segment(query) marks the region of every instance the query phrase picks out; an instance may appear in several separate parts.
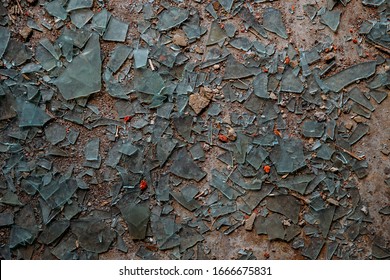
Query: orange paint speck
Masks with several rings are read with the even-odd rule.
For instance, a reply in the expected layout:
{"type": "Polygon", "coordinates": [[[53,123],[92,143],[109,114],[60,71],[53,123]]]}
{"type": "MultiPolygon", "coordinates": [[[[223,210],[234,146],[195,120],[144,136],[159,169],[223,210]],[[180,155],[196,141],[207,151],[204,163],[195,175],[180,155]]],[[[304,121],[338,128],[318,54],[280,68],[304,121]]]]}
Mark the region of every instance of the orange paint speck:
{"type": "Polygon", "coordinates": [[[265,165],[263,168],[264,172],[266,173],[270,173],[271,167],[269,165],[265,165]]]}
{"type": "Polygon", "coordinates": [[[148,185],[146,181],[147,180],[141,180],[140,185],[140,190],[143,191],[147,189],[148,185]]]}
{"type": "Polygon", "coordinates": [[[224,134],[220,134],[219,133],[218,138],[220,141],[225,143],[229,141],[227,136],[223,135],[224,134]]]}

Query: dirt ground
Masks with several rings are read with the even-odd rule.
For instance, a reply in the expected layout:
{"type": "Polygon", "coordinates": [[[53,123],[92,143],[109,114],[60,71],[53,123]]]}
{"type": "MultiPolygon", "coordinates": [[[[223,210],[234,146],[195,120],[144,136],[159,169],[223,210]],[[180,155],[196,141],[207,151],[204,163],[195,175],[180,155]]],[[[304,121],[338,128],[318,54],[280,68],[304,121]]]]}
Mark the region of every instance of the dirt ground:
{"type": "MultiPolygon", "coordinates": [[[[303,4],[315,4],[319,7],[326,6],[326,0],[288,0],[263,3],[252,3],[255,13],[261,15],[266,7],[273,7],[280,10],[290,38],[286,40],[268,32],[269,39],[265,39],[245,30],[240,17],[228,15],[223,21],[236,24],[239,34],[264,43],[274,43],[279,51],[291,43],[298,50],[308,50],[329,36],[333,39],[333,45],[338,47],[335,52],[337,67],[334,67],[328,75],[334,74],[356,63],[373,59],[379,54],[388,58],[388,54],[381,52],[364,40],[360,43],[368,57],[363,58],[358,55],[357,46],[353,40],[345,40],[349,37],[363,39],[358,33],[361,23],[368,19],[379,20],[377,8],[363,6],[360,0],[353,0],[345,7],[339,4],[333,9],[342,11],[340,25],[336,34],[320,23],[318,15],[312,22],[304,13],[303,4]]],[[[367,259],[371,257],[372,237],[377,234],[390,243],[390,217],[377,213],[390,203],[390,188],[383,182],[389,174],[390,165],[388,157],[379,150],[386,146],[390,148],[390,97],[376,107],[367,123],[371,131],[353,147],[353,152],[365,155],[369,164],[367,177],[357,181],[362,201],[368,208],[372,221],[368,228],[370,235],[359,236],[356,241],[360,250],[358,259],[367,259]]],[[[265,235],[257,235],[255,231],[247,231],[242,226],[229,235],[216,230],[205,234],[203,245],[211,250],[210,257],[216,259],[235,259],[242,248],[251,251],[257,259],[304,259],[299,251],[292,248],[290,243],[279,241],[269,241],[265,235]]],[[[80,133],[77,144],[72,151],[72,157],[55,159],[54,164],[58,170],[65,171],[70,164],[75,164],[75,172],[82,171],[84,145],[93,137],[101,138],[100,151],[103,157],[107,155],[111,143],[106,136],[106,131],[102,128],[96,128],[90,131],[81,126],[76,126],[80,133]]],[[[113,0],[107,1],[107,8],[113,15],[129,24],[127,39],[129,44],[140,36],[137,28],[137,23],[141,16],[133,11],[136,4],[149,1],[133,1],[113,0]]],[[[110,184],[92,184],[86,195],[86,212],[94,209],[109,210],[110,192],[110,184]]],[[[151,242],[132,240],[128,233],[122,236],[128,247],[128,252],[124,253],[115,248],[99,255],[99,259],[137,259],[136,253],[140,246],[149,246],[151,242]]],[[[90,97],[90,103],[98,107],[104,117],[117,118],[114,104],[116,100],[103,91],[90,97]]],[[[183,8],[194,7],[200,12],[202,26],[209,28],[213,18],[206,12],[205,7],[210,1],[186,1],[178,5],[183,8]]],[[[210,170],[223,164],[215,158],[220,154],[219,148],[214,148],[206,153],[206,160],[199,165],[205,170],[210,170]]],[[[58,36],[57,30],[41,32],[34,31],[28,43],[33,47],[43,36],[53,40],[58,36]]],[[[36,19],[45,19],[50,21],[51,17],[38,5],[30,7],[24,2],[36,19]]],[[[295,134],[300,125],[292,114],[287,113],[288,133],[295,134]]],[[[222,102],[222,117],[233,111],[242,111],[244,106],[237,104],[231,105],[222,102]]],[[[15,23],[9,27],[16,35],[26,22],[26,17],[19,14],[15,23]]],[[[173,202],[173,206],[179,218],[191,217],[191,213],[173,202]]],[[[102,42],[103,57],[107,58],[115,45],[114,43],[102,42]]],[[[198,46],[206,50],[207,34],[190,46],[198,46]]],[[[207,178],[198,183],[201,190],[210,189],[208,182],[212,175],[208,174],[207,178]]],[[[342,114],[338,122],[351,122],[356,125],[350,114],[342,114]]],[[[169,252],[156,251],[154,255],[164,259],[169,259],[169,252]]],[[[38,259],[42,258],[43,251],[35,247],[33,258],[38,259]]],[[[2,243],[9,235],[8,229],[0,229],[2,243]]],[[[59,122],[70,128],[75,125],[61,120],[59,122]]],[[[216,73],[223,75],[224,63],[221,63],[222,69],[216,73]]],[[[325,254],[323,249],[319,258],[324,260],[325,254]]],[[[29,197],[24,195],[24,202],[28,203],[29,197]]],[[[187,56],[194,57],[194,53],[189,51],[187,56]]],[[[30,143],[31,151],[37,143],[30,143]]],[[[34,206],[38,206],[37,201],[30,201],[34,206]]],[[[153,1],[156,6],[161,1],[153,1]]],[[[33,157],[38,155],[33,153],[29,156],[33,157]]],[[[322,61],[318,66],[324,66],[322,61]]],[[[103,65],[107,62],[105,58],[103,65]]]]}

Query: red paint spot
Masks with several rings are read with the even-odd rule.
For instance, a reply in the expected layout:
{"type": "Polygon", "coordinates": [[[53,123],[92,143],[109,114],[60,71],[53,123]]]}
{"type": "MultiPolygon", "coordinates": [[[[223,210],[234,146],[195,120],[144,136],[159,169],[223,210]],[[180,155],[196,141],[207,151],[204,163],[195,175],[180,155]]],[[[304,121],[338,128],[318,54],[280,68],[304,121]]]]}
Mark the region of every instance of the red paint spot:
{"type": "Polygon", "coordinates": [[[146,180],[141,180],[140,184],[140,188],[142,192],[143,191],[146,190],[148,186],[146,180]]]}
{"type": "Polygon", "coordinates": [[[224,134],[219,134],[218,137],[220,141],[225,143],[229,141],[227,136],[223,135],[224,134]]]}

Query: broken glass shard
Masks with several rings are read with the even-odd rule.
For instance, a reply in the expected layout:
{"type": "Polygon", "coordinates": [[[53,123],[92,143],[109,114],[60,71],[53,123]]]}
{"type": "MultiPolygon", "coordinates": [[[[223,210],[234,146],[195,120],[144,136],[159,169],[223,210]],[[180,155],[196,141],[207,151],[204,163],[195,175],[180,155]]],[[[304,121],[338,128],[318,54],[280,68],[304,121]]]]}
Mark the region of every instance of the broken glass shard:
{"type": "Polygon", "coordinates": [[[65,127],[57,123],[54,123],[45,128],[45,135],[47,140],[53,145],[55,145],[60,142],[64,140],[66,136],[66,131],[65,127]]]}
{"type": "Polygon", "coordinates": [[[157,30],[162,31],[168,30],[179,25],[184,22],[188,18],[189,14],[189,10],[183,9],[176,7],[169,7],[169,8],[163,11],[158,17],[157,30]]]}
{"type": "Polygon", "coordinates": [[[180,192],[172,191],[170,193],[175,199],[178,202],[189,211],[193,211],[200,207],[200,204],[194,199],[195,195],[199,192],[197,188],[193,185],[189,185],[189,186],[184,187],[180,192]]]}
{"type": "Polygon", "coordinates": [[[190,152],[194,160],[204,160],[205,154],[203,149],[201,143],[198,142],[190,148],[190,152]]]}
{"type": "Polygon", "coordinates": [[[10,39],[10,33],[8,29],[9,28],[7,28],[0,26],[0,59],[1,59],[6,49],[7,49],[8,43],[10,39]]]}
{"type": "Polygon", "coordinates": [[[32,53],[30,49],[28,49],[26,45],[20,42],[13,39],[9,39],[8,46],[4,55],[4,57],[7,61],[12,63],[13,66],[20,66],[32,57],[32,53]]]}
{"type": "Polygon", "coordinates": [[[387,92],[383,91],[376,90],[372,90],[371,92],[370,90],[370,96],[379,104],[387,98],[388,94],[387,92]]]}
{"type": "Polygon", "coordinates": [[[94,30],[101,36],[103,35],[106,29],[107,24],[109,20],[110,15],[106,9],[105,8],[99,13],[95,14],[92,20],[92,29],[94,30]]]}
{"type": "Polygon", "coordinates": [[[313,174],[304,174],[302,175],[298,175],[294,177],[288,178],[281,180],[278,182],[278,186],[296,191],[303,195],[303,193],[304,195],[309,184],[316,176],[313,174]]]}
{"type": "Polygon", "coordinates": [[[309,4],[305,4],[304,6],[303,4],[303,9],[305,13],[310,19],[311,20],[313,20],[315,17],[317,13],[317,8],[313,5],[309,4]]]}
{"type": "Polygon", "coordinates": [[[45,113],[46,112],[39,107],[34,104],[27,101],[24,101],[22,105],[19,122],[19,127],[42,126],[51,119],[51,117],[45,113]]]}
{"type": "Polygon", "coordinates": [[[380,212],[378,213],[385,215],[390,215],[390,206],[386,206],[384,207],[378,211],[380,212]]]}
{"type": "Polygon", "coordinates": [[[63,20],[66,20],[67,16],[67,12],[64,7],[66,1],[62,0],[53,0],[55,1],[47,2],[45,4],[45,8],[48,13],[53,16],[63,20]]]}
{"type": "Polygon", "coordinates": [[[242,64],[238,62],[233,58],[230,58],[227,62],[225,73],[223,78],[224,80],[235,79],[239,79],[249,77],[257,74],[261,72],[261,69],[253,67],[246,67],[242,64]]]}
{"type": "Polygon", "coordinates": [[[125,206],[120,209],[123,216],[125,220],[128,225],[128,229],[130,234],[133,239],[144,239],[146,234],[147,226],[149,221],[150,213],[149,208],[145,205],[140,205],[130,204],[125,206]]]}
{"type": "Polygon", "coordinates": [[[384,0],[362,0],[362,2],[364,5],[377,7],[381,5],[386,1],[384,0]]]}
{"type": "Polygon", "coordinates": [[[349,140],[350,145],[352,145],[356,143],[365,135],[369,132],[369,127],[368,125],[363,123],[359,123],[354,130],[348,140],[349,140]]]}
{"type": "Polygon", "coordinates": [[[106,30],[103,36],[103,40],[109,41],[124,42],[126,39],[128,28],[128,24],[123,22],[112,16],[111,17],[106,30]]]}
{"type": "Polygon", "coordinates": [[[235,48],[240,50],[247,51],[252,47],[253,43],[246,37],[237,37],[233,39],[228,43],[235,48]]]}
{"type": "Polygon", "coordinates": [[[220,27],[220,25],[217,21],[213,21],[210,28],[208,40],[207,39],[206,46],[208,46],[213,45],[224,41],[227,37],[226,31],[220,27]]]}
{"type": "Polygon", "coordinates": [[[107,67],[115,74],[127,59],[132,51],[132,48],[122,44],[118,44],[115,48],[111,55],[109,62],[107,63],[107,67]]]}
{"type": "Polygon", "coordinates": [[[9,244],[10,248],[14,248],[19,245],[23,246],[28,244],[32,244],[34,240],[34,237],[32,233],[28,230],[22,227],[15,225],[11,227],[11,230],[9,240],[9,244]]]}
{"type": "Polygon", "coordinates": [[[331,91],[338,92],[342,89],[348,85],[361,79],[367,78],[371,76],[375,73],[376,65],[376,61],[370,61],[354,65],[328,78],[323,81],[325,86],[331,90],[331,91]]]}
{"type": "Polygon", "coordinates": [[[320,22],[326,25],[334,32],[336,32],[338,28],[340,21],[341,13],[340,11],[332,10],[333,11],[326,10],[326,12],[325,13],[321,15],[321,19],[320,22]]]}
{"type": "Polygon", "coordinates": [[[149,69],[143,69],[135,72],[134,82],[136,90],[143,93],[155,95],[159,94],[164,88],[164,81],[160,75],[155,71],[153,71],[149,69]]]}
{"type": "Polygon", "coordinates": [[[282,15],[280,11],[276,9],[272,8],[267,8],[264,13],[263,16],[263,24],[265,29],[276,34],[282,38],[287,39],[288,37],[285,26],[283,22],[282,15]]]}
{"type": "Polygon", "coordinates": [[[87,97],[93,93],[100,91],[101,87],[101,64],[99,36],[94,33],[89,40],[83,52],[76,57],[72,61],[65,70],[55,82],[63,97],[67,100],[83,97],[87,97]]]}
{"type": "Polygon", "coordinates": [[[305,159],[303,152],[303,146],[302,142],[298,139],[281,139],[279,145],[275,145],[270,154],[270,158],[275,165],[278,173],[288,173],[293,172],[305,166],[306,166],[305,159]]]}
{"type": "Polygon", "coordinates": [[[190,157],[185,148],[181,148],[178,153],[170,169],[170,172],[179,177],[191,180],[192,179],[199,181],[204,178],[207,174],[199,167],[196,164],[191,157],[190,157]]]}
{"type": "Polygon", "coordinates": [[[102,253],[107,251],[115,237],[115,233],[110,229],[104,221],[99,220],[95,218],[85,218],[83,219],[79,219],[72,222],[71,227],[72,232],[76,235],[79,245],[86,250],[96,253],[102,253]]]}
{"type": "Polygon", "coordinates": [[[79,9],[87,8],[91,8],[93,3],[93,0],[69,0],[67,6],[66,11],[68,12],[79,9]]]}
{"type": "Polygon", "coordinates": [[[260,74],[256,76],[253,82],[254,91],[255,95],[261,98],[269,98],[268,89],[268,75],[265,73],[260,73],[260,74]]]}
{"type": "Polygon", "coordinates": [[[95,138],[91,140],[85,145],[85,151],[84,149],[86,161],[87,160],[90,161],[93,161],[98,160],[99,154],[99,148],[100,140],[99,138],[95,138]]]}
{"type": "Polygon", "coordinates": [[[11,225],[14,223],[14,215],[11,213],[0,213],[0,227],[11,225]]]}
{"type": "Polygon", "coordinates": [[[134,67],[137,68],[142,68],[146,66],[147,65],[147,61],[149,53],[149,50],[147,49],[137,49],[133,51],[134,61],[134,67]]]}
{"type": "Polygon", "coordinates": [[[360,90],[359,88],[355,87],[349,92],[349,98],[356,102],[357,103],[370,110],[370,111],[374,111],[375,109],[374,107],[366,97],[360,90]]]}
{"type": "Polygon", "coordinates": [[[85,26],[87,22],[91,20],[94,14],[90,9],[82,9],[78,10],[72,11],[70,15],[71,21],[77,28],[81,28],[85,26]]]}
{"type": "Polygon", "coordinates": [[[302,132],[305,137],[321,138],[324,133],[325,127],[325,123],[318,122],[314,121],[307,121],[303,123],[303,128],[302,132]]]}
{"type": "Polygon", "coordinates": [[[273,212],[276,212],[282,214],[288,218],[291,219],[294,224],[298,223],[300,209],[300,205],[299,201],[295,198],[291,196],[287,195],[279,195],[281,196],[276,196],[267,198],[267,208],[273,212]]]}
{"type": "Polygon", "coordinates": [[[283,217],[282,215],[275,213],[273,213],[266,217],[266,218],[263,225],[266,230],[267,235],[269,240],[274,240],[279,239],[283,240],[285,236],[285,231],[284,227],[282,223],[283,217]]]}
{"type": "Polygon", "coordinates": [[[265,38],[267,38],[267,34],[263,26],[263,25],[260,24],[255,17],[247,7],[242,7],[239,12],[239,15],[242,20],[250,27],[251,27],[260,35],[265,38]]]}
{"type": "Polygon", "coordinates": [[[170,138],[167,139],[163,138],[157,143],[157,148],[156,155],[161,167],[163,166],[171,154],[174,148],[175,148],[177,144],[177,140],[170,138]]]}
{"type": "Polygon", "coordinates": [[[254,147],[248,154],[247,158],[247,162],[251,165],[257,170],[259,170],[264,160],[268,157],[269,153],[263,148],[259,146],[260,147],[254,147]]]}
{"type": "Polygon", "coordinates": [[[44,244],[50,244],[53,242],[63,234],[69,226],[70,222],[66,220],[62,220],[60,221],[54,221],[51,223],[43,230],[38,239],[38,241],[44,244]]]}
{"type": "Polygon", "coordinates": [[[194,246],[199,242],[203,241],[204,239],[205,238],[194,229],[187,226],[184,226],[180,232],[180,252],[183,252],[190,248],[194,246]]]}
{"type": "Polygon", "coordinates": [[[321,250],[325,242],[323,242],[325,241],[321,238],[314,237],[309,239],[311,240],[309,241],[307,246],[305,246],[302,250],[302,254],[310,259],[314,260],[318,257],[321,250]]]}
{"type": "Polygon", "coordinates": [[[227,178],[223,174],[218,171],[214,169],[212,170],[211,171],[212,177],[209,185],[217,189],[224,195],[229,199],[231,199],[235,198],[236,195],[234,189],[231,188],[227,183],[227,178]]]}
{"type": "Polygon", "coordinates": [[[302,92],[304,88],[302,83],[300,79],[294,73],[293,69],[289,68],[283,73],[283,76],[281,84],[281,91],[296,93],[302,93],[302,92]]]}

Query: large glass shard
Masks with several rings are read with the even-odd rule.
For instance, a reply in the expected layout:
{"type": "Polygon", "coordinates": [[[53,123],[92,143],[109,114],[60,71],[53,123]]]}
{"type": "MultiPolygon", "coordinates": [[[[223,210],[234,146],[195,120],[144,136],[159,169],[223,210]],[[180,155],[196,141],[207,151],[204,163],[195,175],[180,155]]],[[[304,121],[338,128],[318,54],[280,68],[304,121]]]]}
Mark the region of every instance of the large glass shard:
{"type": "Polygon", "coordinates": [[[84,151],[86,160],[91,161],[97,160],[99,157],[99,148],[100,140],[99,138],[95,138],[91,140],[85,145],[85,149],[84,151]]]}
{"type": "Polygon", "coordinates": [[[11,225],[14,223],[14,215],[11,213],[0,213],[0,227],[11,225]]]}
{"type": "Polygon", "coordinates": [[[45,128],[45,135],[47,140],[53,145],[55,145],[60,142],[64,140],[66,136],[66,128],[63,126],[57,123],[54,123],[45,128]]]}
{"type": "Polygon", "coordinates": [[[385,22],[376,22],[367,36],[368,41],[383,48],[387,49],[387,53],[390,48],[390,39],[389,41],[390,36],[388,33],[388,22],[384,21],[385,22]]]}
{"type": "Polygon", "coordinates": [[[263,148],[259,146],[260,147],[254,147],[248,154],[247,158],[247,162],[251,165],[257,170],[259,170],[264,160],[268,157],[269,153],[263,148]]]}
{"type": "Polygon", "coordinates": [[[126,39],[128,28],[128,24],[121,21],[112,16],[111,17],[106,30],[103,36],[103,40],[109,41],[124,42],[126,39]]]}
{"type": "Polygon", "coordinates": [[[282,91],[296,93],[302,93],[302,92],[304,88],[302,83],[300,79],[294,73],[293,69],[289,68],[283,73],[282,83],[281,81],[281,86],[280,90],[282,91]]]}
{"type": "Polygon", "coordinates": [[[209,185],[217,189],[224,195],[229,199],[234,199],[236,196],[234,189],[230,187],[227,183],[227,177],[218,171],[214,169],[212,170],[211,171],[212,177],[209,185]]]}
{"type": "Polygon", "coordinates": [[[314,238],[310,238],[309,244],[302,249],[302,254],[310,259],[314,260],[317,259],[318,256],[325,242],[322,238],[312,237],[314,238]]]}
{"type": "Polygon", "coordinates": [[[122,214],[127,224],[130,235],[133,239],[144,239],[145,237],[150,215],[150,209],[145,205],[141,205],[129,204],[120,208],[122,214]]]}
{"type": "Polygon", "coordinates": [[[355,87],[349,92],[349,98],[371,111],[374,111],[375,109],[373,105],[370,102],[360,90],[359,88],[355,87]]]}
{"type": "Polygon", "coordinates": [[[78,189],[78,185],[76,181],[77,180],[71,179],[59,184],[58,189],[53,193],[46,199],[45,199],[48,205],[53,209],[57,208],[62,206],[69,201],[75,192],[78,189]]]}
{"type": "Polygon", "coordinates": [[[96,31],[101,36],[103,35],[106,29],[106,27],[110,17],[110,15],[106,9],[105,8],[99,13],[95,14],[92,20],[92,29],[96,31]]]}
{"type": "Polygon", "coordinates": [[[269,240],[275,240],[279,239],[283,240],[285,236],[285,230],[283,224],[282,225],[283,216],[276,213],[273,213],[266,217],[266,218],[263,225],[266,230],[267,235],[269,240]]]}
{"type": "Polygon", "coordinates": [[[42,67],[47,71],[49,71],[53,69],[57,66],[57,60],[47,49],[40,45],[38,47],[37,45],[35,57],[42,67]]]}
{"type": "Polygon", "coordinates": [[[370,91],[370,96],[379,104],[387,98],[388,94],[388,93],[384,91],[372,90],[374,91],[370,91]]]}
{"type": "Polygon", "coordinates": [[[178,202],[189,211],[193,211],[200,207],[200,204],[194,199],[195,195],[199,192],[198,188],[193,185],[191,185],[184,187],[180,192],[180,193],[173,191],[169,192],[175,199],[178,202]]]}
{"type": "Polygon", "coordinates": [[[326,12],[325,13],[321,15],[321,23],[325,24],[326,25],[334,32],[336,32],[338,28],[340,21],[341,13],[340,11],[332,10],[333,11],[326,10],[326,12]]]}
{"type": "Polygon", "coordinates": [[[63,234],[69,226],[70,222],[66,220],[61,220],[63,221],[55,221],[51,223],[43,230],[38,239],[38,241],[44,244],[50,244],[53,242],[63,234]]]}
{"type": "Polygon", "coordinates": [[[316,176],[313,174],[305,174],[303,175],[298,175],[294,177],[290,178],[283,179],[278,182],[278,186],[281,187],[293,190],[300,193],[300,194],[304,195],[309,184],[316,176]]]}
{"type": "Polygon", "coordinates": [[[87,23],[87,22],[91,20],[94,14],[90,9],[82,9],[71,12],[70,19],[71,17],[71,22],[78,28],[80,28],[84,27],[87,23]]]}
{"type": "Polygon", "coordinates": [[[201,235],[194,229],[187,226],[186,226],[180,231],[179,236],[180,234],[180,252],[183,252],[188,249],[194,246],[199,242],[203,241],[204,239],[205,238],[201,235]]]}
{"type": "Polygon", "coordinates": [[[256,76],[253,82],[253,86],[255,95],[261,98],[269,98],[268,89],[268,75],[265,73],[260,73],[260,74],[256,76]]]}
{"type": "Polygon", "coordinates": [[[165,250],[173,248],[179,246],[180,242],[180,238],[177,233],[180,228],[175,222],[175,216],[165,216],[167,217],[157,215],[152,213],[151,218],[151,227],[153,232],[156,237],[157,244],[160,250],[165,250]]]}
{"type": "Polygon", "coordinates": [[[35,126],[39,127],[42,126],[51,119],[51,117],[45,113],[45,111],[39,107],[34,104],[27,101],[24,101],[22,105],[19,122],[19,127],[26,127],[35,126]]]}
{"type": "Polygon", "coordinates": [[[218,0],[218,1],[223,8],[224,8],[226,12],[230,13],[234,0],[218,0]]]}
{"type": "Polygon", "coordinates": [[[177,144],[177,140],[170,138],[167,139],[163,138],[157,143],[157,148],[156,155],[161,167],[163,166],[169,157],[176,146],[177,144]]]}
{"type": "Polygon", "coordinates": [[[8,43],[10,39],[10,33],[8,29],[9,28],[7,28],[0,26],[0,59],[1,59],[6,49],[7,49],[8,43]]]}
{"type": "Polygon", "coordinates": [[[134,58],[134,67],[137,68],[142,68],[146,66],[147,65],[147,61],[149,53],[149,50],[144,48],[140,48],[142,49],[138,49],[134,50],[133,54],[134,58]]]}
{"type": "Polygon", "coordinates": [[[282,15],[280,11],[276,9],[272,8],[267,8],[264,13],[263,16],[263,24],[265,29],[276,34],[282,38],[287,39],[288,37],[285,26],[283,22],[282,15]]]}
{"type": "Polygon", "coordinates": [[[28,49],[26,45],[20,42],[13,39],[9,39],[8,46],[4,54],[4,58],[14,66],[20,66],[32,57],[32,52],[28,49]]]}
{"type": "Polygon", "coordinates": [[[63,20],[66,20],[67,16],[67,13],[64,7],[66,1],[62,0],[53,0],[55,1],[47,2],[45,4],[45,8],[48,13],[53,16],[63,20]]]}
{"type": "Polygon", "coordinates": [[[270,154],[270,158],[276,167],[278,173],[288,173],[296,171],[302,167],[306,166],[305,159],[303,152],[303,146],[302,142],[298,139],[281,139],[279,145],[275,145],[270,154]]]}
{"type": "Polygon", "coordinates": [[[160,92],[164,89],[164,81],[160,75],[155,71],[153,71],[149,69],[142,69],[144,70],[135,71],[135,75],[134,79],[135,89],[140,92],[148,94],[156,95],[161,93],[160,92]]]}
{"type": "Polygon", "coordinates": [[[73,251],[77,248],[76,245],[77,240],[75,236],[71,235],[70,237],[65,240],[63,239],[52,251],[51,249],[51,253],[59,259],[62,260],[71,260],[75,257],[73,251]]]}
{"type": "Polygon", "coordinates": [[[67,6],[66,11],[68,12],[79,9],[86,8],[91,8],[93,3],[93,0],[69,0],[67,6]]]}
{"type": "Polygon", "coordinates": [[[315,17],[317,13],[317,9],[315,5],[309,4],[304,4],[303,7],[303,9],[305,13],[310,19],[311,20],[313,20],[315,17]]]}
{"type": "Polygon", "coordinates": [[[184,22],[188,17],[190,12],[186,9],[182,9],[177,7],[169,7],[169,9],[163,11],[158,17],[157,30],[162,31],[168,30],[179,25],[184,22]]]}
{"type": "Polygon", "coordinates": [[[191,157],[187,152],[185,148],[183,148],[179,150],[179,151],[170,169],[170,172],[179,177],[184,178],[189,180],[194,179],[195,181],[199,181],[203,179],[207,174],[207,173],[203,171],[200,167],[198,167],[191,157]]]}
{"type": "Polygon", "coordinates": [[[115,74],[127,59],[132,51],[132,48],[122,44],[118,44],[115,48],[111,55],[109,62],[107,63],[107,67],[115,74]]]}
{"type": "Polygon", "coordinates": [[[242,64],[232,58],[230,58],[227,62],[225,73],[223,78],[224,80],[235,79],[239,79],[249,77],[257,74],[261,72],[261,69],[257,68],[252,68],[246,67],[242,64]]]}
{"type": "Polygon", "coordinates": [[[185,140],[190,141],[191,139],[191,134],[193,121],[193,117],[189,115],[183,116],[177,116],[173,117],[173,123],[177,131],[185,140]]]}
{"type": "Polygon", "coordinates": [[[248,8],[243,6],[240,10],[239,13],[240,18],[250,27],[251,27],[260,35],[265,38],[267,38],[267,34],[263,26],[259,23],[255,17],[250,11],[248,8]]]}
{"type": "Polygon", "coordinates": [[[362,2],[364,5],[377,7],[381,5],[386,1],[384,0],[362,0],[362,2]]]}
{"type": "Polygon", "coordinates": [[[305,137],[321,138],[324,133],[325,127],[325,123],[318,122],[314,121],[307,121],[303,123],[303,127],[302,132],[305,137]]]}
{"type": "Polygon", "coordinates": [[[10,119],[16,116],[17,115],[16,110],[16,106],[15,101],[12,94],[8,94],[8,93],[3,96],[0,95],[0,120],[3,120],[10,119]]]}
{"type": "Polygon", "coordinates": [[[79,219],[72,222],[71,227],[72,232],[76,235],[79,245],[86,250],[96,253],[102,253],[107,251],[115,237],[114,231],[110,229],[108,225],[98,217],[96,218],[89,218],[79,219]]]}
{"type": "Polygon", "coordinates": [[[28,244],[32,244],[34,240],[34,237],[32,233],[28,230],[22,227],[15,225],[11,227],[11,230],[9,240],[9,244],[10,248],[13,248],[19,245],[23,246],[28,244]]]}
{"type": "Polygon", "coordinates": [[[272,197],[267,198],[267,208],[273,212],[276,212],[282,214],[288,218],[291,219],[294,224],[297,224],[298,222],[300,210],[300,205],[299,201],[295,198],[291,196],[287,195],[282,195],[278,196],[272,197]]]}
{"type": "Polygon", "coordinates": [[[368,125],[363,123],[359,123],[354,130],[348,140],[349,140],[349,144],[352,145],[356,143],[365,135],[369,132],[369,127],[368,125]]]}
{"type": "Polygon", "coordinates": [[[370,61],[354,65],[328,78],[323,81],[325,86],[329,88],[331,91],[338,92],[342,89],[348,85],[361,79],[367,78],[371,76],[375,73],[376,65],[376,61],[370,61]]]}
{"type": "Polygon", "coordinates": [[[213,45],[224,41],[227,37],[226,31],[220,27],[220,25],[217,21],[213,21],[210,28],[209,35],[208,39],[206,43],[207,46],[213,45]]]}
{"type": "Polygon", "coordinates": [[[161,202],[164,201],[169,201],[169,178],[170,178],[169,174],[165,174],[160,176],[158,183],[156,186],[156,199],[161,202]]]}
{"type": "Polygon", "coordinates": [[[232,46],[237,49],[245,51],[249,51],[250,49],[253,45],[252,41],[251,41],[246,37],[237,37],[233,39],[228,43],[232,46]]]}
{"type": "Polygon", "coordinates": [[[100,91],[101,87],[101,62],[99,38],[97,34],[93,34],[89,40],[83,52],[76,57],[72,61],[65,70],[55,82],[63,97],[67,100],[83,97],[87,97],[93,93],[100,91]]]}
{"type": "Polygon", "coordinates": [[[332,223],[335,211],[336,206],[330,206],[313,214],[315,216],[317,220],[316,224],[319,224],[321,231],[323,237],[326,238],[329,232],[330,227],[332,223]]]}

